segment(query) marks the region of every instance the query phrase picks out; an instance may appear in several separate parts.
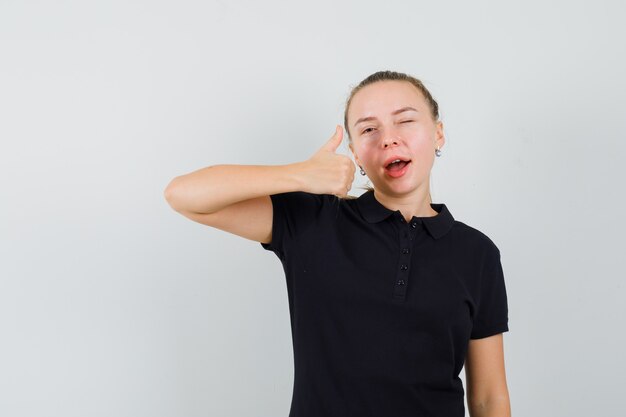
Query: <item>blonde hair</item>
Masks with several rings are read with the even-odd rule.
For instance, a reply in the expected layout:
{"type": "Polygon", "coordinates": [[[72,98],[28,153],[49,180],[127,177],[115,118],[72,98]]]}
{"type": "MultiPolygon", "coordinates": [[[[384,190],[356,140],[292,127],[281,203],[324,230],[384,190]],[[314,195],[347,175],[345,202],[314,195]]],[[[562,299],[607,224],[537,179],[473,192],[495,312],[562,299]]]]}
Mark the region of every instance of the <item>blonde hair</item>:
{"type": "MultiPolygon", "coordinates": [[[[438,104],[429,91],[420,80],[410,75],[404,73],[392,71],[379,71],[370,75],[364,79],[356,86],[352,89],[346,101],[344,116],[344,130],[348,136],[349,143],[352,144],[352,140],[348,125],[348,111],[353,98],[357,92],[367,86],[377,82],[391,80],[408,82],[419,90],[425,98],[429,106],[431,116],[433,121],[436,122],[439,120],[439,109],[438,104]]],[[[368,191],[374,191],[374,187],[369,186],[359,187],[368,191]]],[[[429,191],[430,202],[432,203],[432,198],[429,191]]],[[[348,199],[357,197],[347,196],[348,199]]]]}

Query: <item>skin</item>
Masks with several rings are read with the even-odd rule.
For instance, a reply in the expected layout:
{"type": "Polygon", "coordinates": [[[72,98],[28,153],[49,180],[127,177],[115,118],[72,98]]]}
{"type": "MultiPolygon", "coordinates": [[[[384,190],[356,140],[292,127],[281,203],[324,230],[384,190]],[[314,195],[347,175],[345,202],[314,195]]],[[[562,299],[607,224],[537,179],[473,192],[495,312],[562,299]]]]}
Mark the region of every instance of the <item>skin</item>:
{"type": "MultiPolygon", "coordinates": [[[[407,221],[413,216],[431,217],[438,213],[430,207],[429,195],[430,174],[435,158],[435,149],[444,147],[443,122],[434,120],[425,97],[416,87],[405,81],[387,80],[368,85],[354,95],[348,113],[348,127],[351,139],[349,146],[357,163],[367,174],[373,185],[376,200],[389,209],[400,210],[407,221]],[[384,162],[393,155],[400,155],[412,160],[406,173],[401,178],[393,178],[385,173],[384,162]],[[417,111],[408,111],[395,115],[390,113],[405,107],[414,107],[417,111]],[[354,125],[362,117],[375,117],[375,119],[354,125]]],[[[511,415],[510,404],[505,372],[502,333],[488,337],[469,341],[465,364],[468,407],[471,417],[506,417],[511,415]]]]}
{"type": "Polygon", "coordinates": [[[407,81],[379,81],[365,87],[354,95],[348,113],[348,127],[351,139],[349,146],[358,165],[364,169],[373,185],[376,199],[387,208],[394,210],[400,210],[408,221],[412,216],[423,217],[435,216],[437,212],[430,207],[429,195],[430,191],[430,174],[433,164],[437,147],[444,148],[443,122],[433,120],[428,104],[420,91],[407,81]],[[384,168],[384,161],[395,154],[412,160],[406,173],[401,178],[394,178],[386,174],[384,168]],[[414,108],[418,111],[408,111],[395,115],[390,115],[393,111],[408,106],[414,108]],[[375,117],[375,120],[355,124],[361,117],[375,117]]]}
{"type": "Polygon", "coordinates": [[[480,339],[470,339],[465,362],[465,370],[467,389],[468,410],[471,417],[511,417],[510,400],[506,378],[503,343],[503,333],[480,339]]]}

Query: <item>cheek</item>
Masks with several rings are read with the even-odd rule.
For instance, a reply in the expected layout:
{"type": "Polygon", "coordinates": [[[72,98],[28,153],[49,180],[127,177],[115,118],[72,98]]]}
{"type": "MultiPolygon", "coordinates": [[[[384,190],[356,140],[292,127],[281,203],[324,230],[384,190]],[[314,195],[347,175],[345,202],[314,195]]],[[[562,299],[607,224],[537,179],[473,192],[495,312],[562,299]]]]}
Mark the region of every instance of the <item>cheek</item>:
{"type": "Polygon", "coordinates": [[[434,156],[434,148],[430,142],[421,142],[413,149],[415,149],[413,153],[421,160],[426,160],[430,159],[432,153],[434,156]]]}
{"type": "Polygon", "coordinates": [[[371,160],[373,156],[375,151],[375,147],[370,145],[367,143],[361,143],[356,147],[355,148],[356,152],[359,157],[360,160],[365,164],[366,164],[371,160]]]}
{"type": "Polygon", "coordinates": [[[433,164],[433,162],[434,158],[424,154],[420,154],[414,162],[416,163],[414,167],[417,169],[415,170],[421,174],[419,175],[425,175],[431,171],[433,164]]]}
{"type": "Polygon", "coordinates": [[[412,148],[412,152],[414,162],[417,162],[418,170],[426,172],[429,171],[433,164],[434,160],[434,148],[431,142],[427,141],[420,141],[412,148]]]}
{"type": "Polygon", "coordinates": [[[420,158],[425,156],[430,157],[432,153],[434,156],[434,141],[433,137],[425,133],[423,134],[417,135],[409,141],[412,145],[411,147],[415,155],[420,155],[420,158]]]}

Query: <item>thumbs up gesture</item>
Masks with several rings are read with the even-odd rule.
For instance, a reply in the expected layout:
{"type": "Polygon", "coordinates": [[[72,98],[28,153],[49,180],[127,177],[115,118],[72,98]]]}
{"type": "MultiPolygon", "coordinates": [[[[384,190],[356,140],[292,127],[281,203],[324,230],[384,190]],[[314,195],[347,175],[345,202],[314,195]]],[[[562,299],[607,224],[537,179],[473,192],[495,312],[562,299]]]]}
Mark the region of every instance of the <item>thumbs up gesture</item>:
{"type": "Polygon", "coordinates": [[[343,128],[337,124],[334,135],[310,158],[302,163],[302,170],[301,172],[304,183],[303,191],[318,194],[332,194],[340,197],[345,198],[354,180],[355,170],[355,166],[352,160],[347,156],[335,153],[342,141],[343,137],[343,128]]]}

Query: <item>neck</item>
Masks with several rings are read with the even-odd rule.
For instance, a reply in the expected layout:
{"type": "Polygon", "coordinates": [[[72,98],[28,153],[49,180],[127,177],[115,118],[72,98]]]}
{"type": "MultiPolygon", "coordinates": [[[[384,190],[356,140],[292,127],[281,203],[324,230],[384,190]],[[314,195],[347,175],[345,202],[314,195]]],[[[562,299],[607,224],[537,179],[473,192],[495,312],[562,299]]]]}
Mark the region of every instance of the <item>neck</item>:
{"type": "Polygon", "coordinates": [[[439,213],[430,206],[429,188],[418,188],[408,193],[402,194],[394,194],[382,192],[375,188],[374,195],[377,201],[387,208],[394,211],[399,210],[408,222],[413,217],[431,217],[435,216],[439,213]]]}

